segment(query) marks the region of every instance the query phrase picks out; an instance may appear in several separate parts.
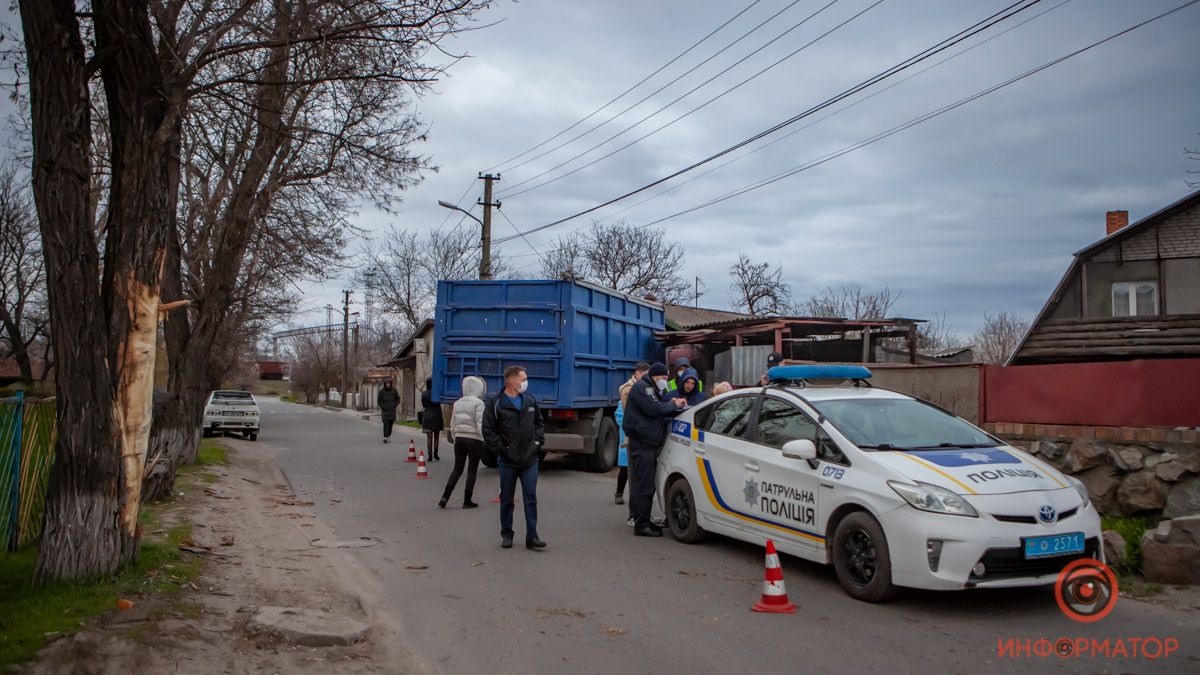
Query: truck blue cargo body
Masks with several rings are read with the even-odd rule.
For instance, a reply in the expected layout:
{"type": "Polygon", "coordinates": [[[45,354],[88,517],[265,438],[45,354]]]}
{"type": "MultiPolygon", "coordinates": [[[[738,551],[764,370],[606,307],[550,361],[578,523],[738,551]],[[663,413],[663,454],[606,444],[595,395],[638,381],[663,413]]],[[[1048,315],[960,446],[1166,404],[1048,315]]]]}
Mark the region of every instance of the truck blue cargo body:
{"type": "Polygon", "coordinates": [[[510,365],[523,365],[529,377],[529,390],[546,410],[612,408],[619,402],[618,389],[639,361],[653,361],[660,348],[652,334],[665,328],[663,306],[583,282],[544,280],[488,280],[484,281],[444,281],[438,282],[433,367],[433,396],[447,405],[461,396],[461,379],[469,374],[484,378],[490,395],[502,389],[502,372],[510,365]]]}

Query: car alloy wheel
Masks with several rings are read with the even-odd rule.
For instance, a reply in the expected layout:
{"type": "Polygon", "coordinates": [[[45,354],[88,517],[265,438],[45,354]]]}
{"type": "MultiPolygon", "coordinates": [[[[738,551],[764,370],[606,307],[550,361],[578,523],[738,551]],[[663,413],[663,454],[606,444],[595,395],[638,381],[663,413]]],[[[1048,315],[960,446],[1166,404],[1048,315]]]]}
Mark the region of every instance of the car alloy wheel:
{"type": "Polygon", "coordinates": [[[850,531],[845,541],[845,547],[848,558],[848,571],[850,581],[857,586],[862,587],[869,585],[876,575],[876,551],[869,533],[860,528],[856,528],[850,531]]]}

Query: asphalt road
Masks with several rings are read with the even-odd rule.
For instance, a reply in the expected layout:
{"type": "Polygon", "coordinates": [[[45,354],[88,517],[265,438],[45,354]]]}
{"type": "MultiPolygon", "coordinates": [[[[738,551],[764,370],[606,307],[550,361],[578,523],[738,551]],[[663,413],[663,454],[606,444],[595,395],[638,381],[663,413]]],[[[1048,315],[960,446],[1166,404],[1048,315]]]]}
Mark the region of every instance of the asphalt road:
{"type": "Polygon", "coordinates": [[[264,426],[257,445],[274,447],[279,464],[299,496],[314,502],[314,514],[343,538],[376,537],[384,543],[353,552],[378,582],[379,602],[394,611],[407,647],[434,671],[452,673],[873,672],[1200,672],[1200,611],[1166,607],[1122,598],[1108,618],[1093,624],[1075,623],[1060,612],[1049,589],[939,593],[907,591],[888,604],[865,604],[845,595],[830,568],[783,555],[786,588],[799,609],[795,615],[764,615],[749,611],[761,592],[763,549],[724,538],[689,547],[670,539],[636,538],[625,524],[625,507],[613,505],[614,476],[583,473],[551,458],[543,464],[539,486],[540,533],[550,546],[544,553],[523,549],[523,522],[518,505],[515,548],[499,548],[498,505],[488,503],[498,490],[497,471],[481,467],[475,498],[481,509],[461,511],[461,481],[449,508],[440,511],[436,504],[452,466],[452,449],[445,443],[441,462],[429,464],[431,480],[416,480],[414,465],[404,463],[408,437],[424,442],[413,429],[398,427],[392,444],[382,445],[379,425],[336,412],[264,399],[264,426]],[[1180,648],[1167,658],[1038,657],[1035,652],[1061,638],[1127,639],[1175,638],[1180,648]],[[1010,639],[1032,648],[1035,655],[999,656],[999,644],[1010,639]]]}

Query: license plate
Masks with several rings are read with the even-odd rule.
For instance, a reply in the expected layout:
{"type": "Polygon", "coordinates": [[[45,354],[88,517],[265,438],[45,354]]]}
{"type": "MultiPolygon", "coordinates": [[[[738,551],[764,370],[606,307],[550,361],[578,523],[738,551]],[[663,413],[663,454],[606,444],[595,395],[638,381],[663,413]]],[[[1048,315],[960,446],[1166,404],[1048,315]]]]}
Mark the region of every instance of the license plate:
{"type": "Polygon", "coordinates": [[[1050,557],[1075,554],[1085,552],[1085,536],[1080,532],[1065,534],[1023,538],[1025,559],[1050,557]]]}

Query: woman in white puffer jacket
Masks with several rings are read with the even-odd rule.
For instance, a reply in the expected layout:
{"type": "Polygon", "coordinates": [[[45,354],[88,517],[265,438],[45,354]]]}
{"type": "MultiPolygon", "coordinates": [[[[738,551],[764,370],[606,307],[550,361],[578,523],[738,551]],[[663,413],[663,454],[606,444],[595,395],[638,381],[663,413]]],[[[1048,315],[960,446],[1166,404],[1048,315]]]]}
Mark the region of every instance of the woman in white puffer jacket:
{"type": "Polygon", "coordinates": [[[483,398],[486,391],[486,383],[481,379],[470,375],[462,380],[462,396],[454,403],[451,416],[450,433],[454,448],[454,465],[438,507],[445,508],[466,465],[467,476],[464,488],[463,509],[476,508],[478,505],[472,501],[478,466],[483,449],[482,423],[484,412],[484,403],[483,398]]]}

